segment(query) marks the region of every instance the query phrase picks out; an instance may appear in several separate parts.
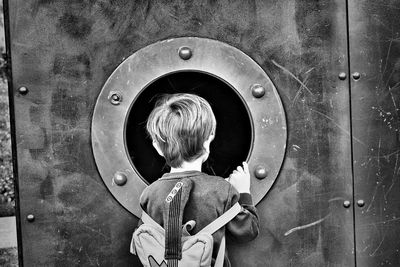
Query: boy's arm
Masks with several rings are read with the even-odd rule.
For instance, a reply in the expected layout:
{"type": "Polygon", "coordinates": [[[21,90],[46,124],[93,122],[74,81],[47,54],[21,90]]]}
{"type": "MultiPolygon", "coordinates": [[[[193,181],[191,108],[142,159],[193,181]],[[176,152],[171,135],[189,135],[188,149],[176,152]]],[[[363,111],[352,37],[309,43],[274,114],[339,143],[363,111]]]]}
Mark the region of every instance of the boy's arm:
{"type": "Polygon", "coordinates": [[[232,205],[238,202],[242,207],[241,212],[233,219],[227,224],[227,229],[231,237],[234,241],[242,243],[250,241],[254,239],[258,236],[259,230],[259,219],[257,211],[253,204],[251,195],[248,193],[243,193],[239,194],[236,190],[232,188],[233,193],[231,200],[232,205]]]}
{"type": "Polygon", "coordinates": [[[238,242],[247,242],[254,239],[258,235],[259,231],[259,220],[256,208],[253,204],[252,199],[250,192],[250,176],[248,164],[245,162],[243,162],[243,167],[239,166],[233,172],[227,180],[231,185],[229,192],[228,205],[231,206],[237,202],[242,206],[242,210],[232,221],[228,223],[227,227],[228,231],[232,234],[233,239],[238,242]]]}

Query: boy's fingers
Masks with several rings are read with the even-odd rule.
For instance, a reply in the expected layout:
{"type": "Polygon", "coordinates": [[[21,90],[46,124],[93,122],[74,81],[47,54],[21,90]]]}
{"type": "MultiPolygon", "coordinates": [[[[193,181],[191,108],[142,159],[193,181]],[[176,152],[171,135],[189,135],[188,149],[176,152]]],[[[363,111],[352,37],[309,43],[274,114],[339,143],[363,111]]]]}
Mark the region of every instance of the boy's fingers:
{"type": "Polygon", "coordinates": [[[240,166],[238,166],[237,169],[238,172],[244,172],[243,168],[240,166]]]}

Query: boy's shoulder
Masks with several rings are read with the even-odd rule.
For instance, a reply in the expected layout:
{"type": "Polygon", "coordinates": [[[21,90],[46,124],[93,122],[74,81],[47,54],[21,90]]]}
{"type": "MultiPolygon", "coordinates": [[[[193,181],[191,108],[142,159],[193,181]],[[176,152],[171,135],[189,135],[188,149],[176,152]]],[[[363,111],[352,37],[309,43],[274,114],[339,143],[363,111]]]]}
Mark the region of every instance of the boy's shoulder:
{"type": "Polygon", "coordinates": [[[162,194],[167,190],[168,191],[172,189],[177,182],[181,181],[181,179],[189,179],[192,181],[193,185],[196,190],[210,191],[214,191],[216,193],[221,192],[222,194],[226,192],[230,194],[235,194],[235,188],[227,181],[223,178],[219,176],[214,175],[210,175],[202,172],[198,172],[191,175],[185,176],[179,176],[179,174],[175,176],[171,174],[165,175],[155,181],[144,189],[143,194],[153,195],[162,194]]]}
{"type": "MultiPolygon", "coordinates": [[[[182,179],[185,178],[190,179],[195,185],[203,187],[208,187],[211,189],[221,189],[226,190],[232,187],[230,183],[223,178],[219,176],[206,174],[206,173],[199,172],[194,175],[186,177],[181,177],[182,179]]],[[[162,190],[166,187],[170,187],[176,183],[180,181],[180,179],[175,177],[169,176],[163,176],[148,186],[144,191],[153,191],[151,192],[162,190]]]]}
{"type": "Polygon", "coordinates": [[[223,178],[219,176],[205,174],[198,177],[194,177],[192,180],[195,186],[194,185],[195,191],[209,192],[206,194],[217,195],[221,198],[225,198],[230,196],[233,195],[238,194],[235,188],[227,181],[223,178]]]}
{"type": "Polygon", "coordinates": [[[210,175],[203,173],[197,177],[194,177],[192,180],[196,183],[202,183],[213,184],[225,187],[229,187],[230,185],[230,183],[228,182],[223,178],[219,176],[214,175],[210,175]]]}

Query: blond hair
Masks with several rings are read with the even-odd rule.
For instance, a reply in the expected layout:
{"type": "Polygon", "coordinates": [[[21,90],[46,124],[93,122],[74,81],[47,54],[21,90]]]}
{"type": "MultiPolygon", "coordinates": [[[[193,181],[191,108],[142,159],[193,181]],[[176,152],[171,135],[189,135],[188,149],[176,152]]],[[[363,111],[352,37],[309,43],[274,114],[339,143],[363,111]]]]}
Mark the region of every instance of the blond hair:
{"type": "Polygon", "coordinates": [[[164,96],[158,100],[155,107],[148,118],[146,128],[153,141],[157,143],[162,152],[167,164],[172,167],[176,168],[181,166],[184,161],[190,162],[202,156],[204,152],[203,144],[209,138],[211,134],[215,134],[216,124],[216,120],[210,105],[204,98],[191,94],[173,94],[164,96]]]}

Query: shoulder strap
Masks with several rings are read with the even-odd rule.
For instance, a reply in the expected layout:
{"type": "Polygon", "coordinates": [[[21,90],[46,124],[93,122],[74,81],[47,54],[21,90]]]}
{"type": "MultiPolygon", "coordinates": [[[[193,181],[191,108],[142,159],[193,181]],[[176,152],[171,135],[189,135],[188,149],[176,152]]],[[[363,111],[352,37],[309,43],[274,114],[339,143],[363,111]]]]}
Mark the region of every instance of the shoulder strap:
{"type": "Polygon", "coordinates": [[[208,233],[212,234],[222,227],[234,218],[241,210],[242,209],[239,203],[235,203],[232,207],[219,217],[211,223],[202,229],[199,233],[208,233]]]}
{"type": "MultiPolygon", "coordinates": [[[[208,233],[212,234],[222,227],[235,217],[241,210],[241,207],[239,203],[236,203],[236,204],[223,214],[208,225],[202,229],[199,233],[208,233]]],[[[145,224],[150,224],[154,226],[163,230],[165,230],[160,225],[143,210],[142,211],[141,219],[145,224]]]]}
{"type": "Polygon", "coordinates": [[[223,267],[225,252],[226,243],[225,239],[225,235],[224,235],[221,240],[221,242],[216,259],[214,265],[214,267],[223,267]]]}
{"type": "MultiPolygon", "coordinates": [[[[242,208],[239,203],[236,203],[236,204],[223,214],[207,226],[200,231],[200,232],[204,232],[212,234],[222,227],[234,218],[242,209],[242,208]]],[[[218,252],[214,266],[215,267],[223,267],[225,251],[226,242],[225,239],[225,235],[223,235],[218,252]]]]}

